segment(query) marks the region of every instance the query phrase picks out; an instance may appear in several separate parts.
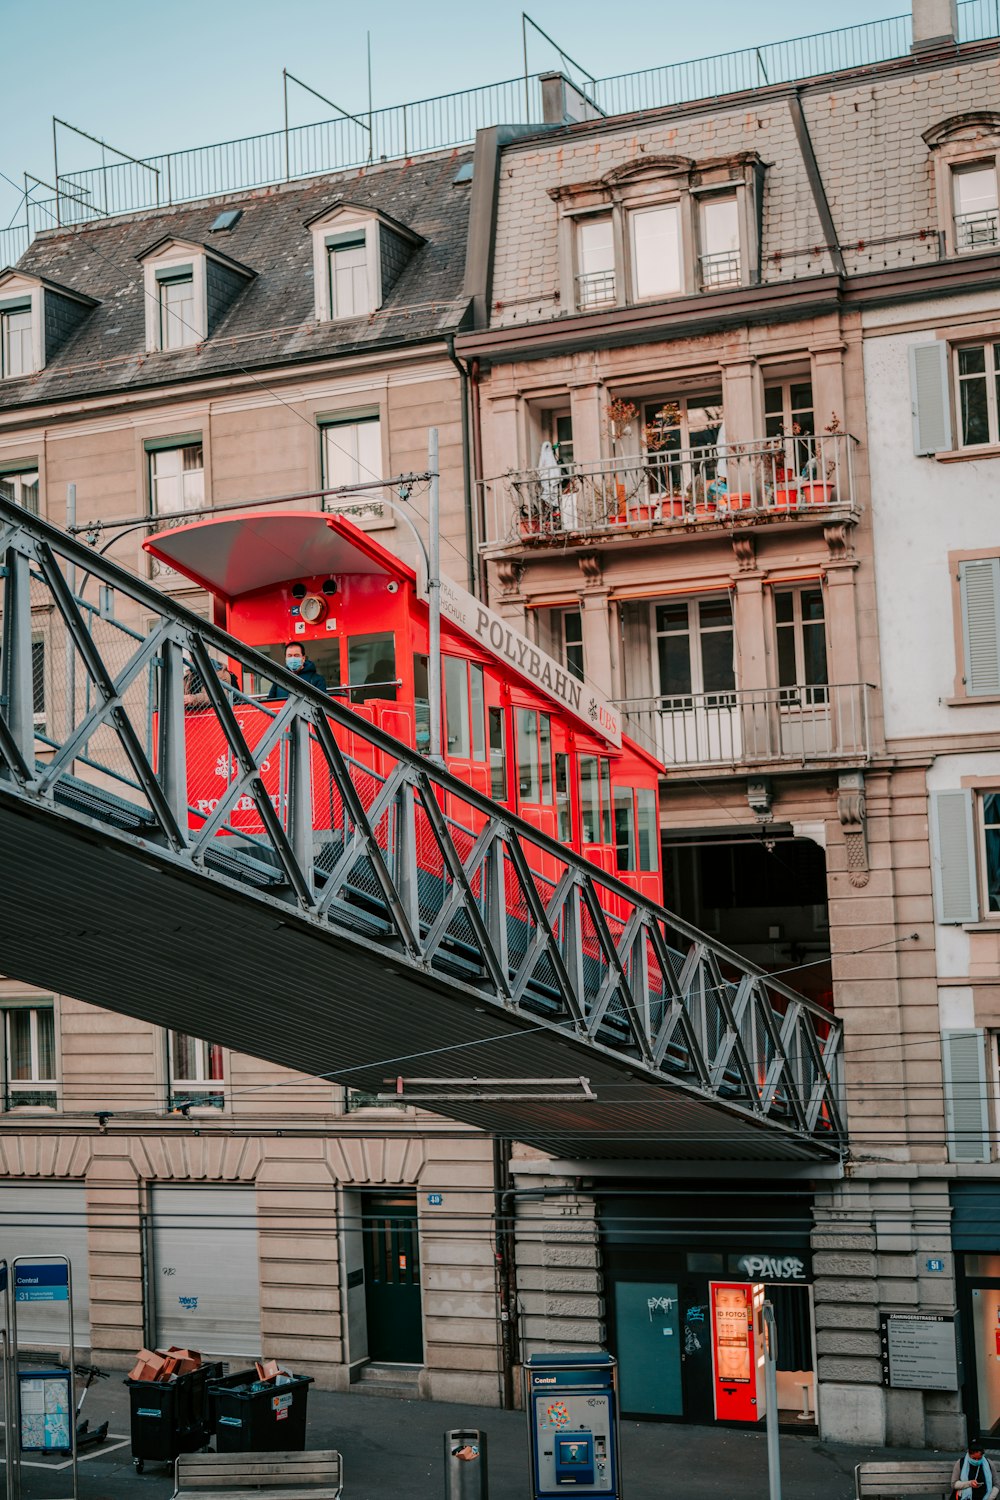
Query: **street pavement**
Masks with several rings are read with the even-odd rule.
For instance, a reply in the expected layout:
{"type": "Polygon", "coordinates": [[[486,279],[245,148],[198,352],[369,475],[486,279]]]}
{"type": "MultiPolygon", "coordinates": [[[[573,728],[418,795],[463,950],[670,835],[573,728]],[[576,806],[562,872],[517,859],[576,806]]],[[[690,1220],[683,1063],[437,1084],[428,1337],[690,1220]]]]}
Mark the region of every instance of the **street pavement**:
{"type": "MultiPolygon", "coordinates": [[[[479,1429],[487,1433],[490,1500],[525,1500],[529,1495],[525,1422],[523,1414],[482,1407],[413,1401],[373,1395],[341,1395],[309,1388],[307,1447],[340,1449],[344,1462],[344,1500],[444,1500],[444,1433],[454,1428],[479,1429]]],[[[631,1421],[622,1424],[624,1495],[631,1500],[768,1500],[765,1433],[631,1421]]],[[[112,1426],[106,1444],[87,1453],[80,1463],[80,1500],[170,1500],[173,1480],[167,1465],[147,1464],[142,1476],[135,1474],[130,1453],[128,1393],[118,1373],[89,1392],[85,1409],[94,1425],[108,1417],[112,1426]]],[[[814,1436],[790,1435],[780,1440],[784,1500],[852,1500],[854,1465],[868,1458],[933,1457],[931,1453],[912,1450],[882,1450],[821,1442],[814,1436]]],[[[70,1500],[72,1478],[64,1460],[45,1461],[36,1455],[22,1469],[22,1500],[70,1500]]]]}

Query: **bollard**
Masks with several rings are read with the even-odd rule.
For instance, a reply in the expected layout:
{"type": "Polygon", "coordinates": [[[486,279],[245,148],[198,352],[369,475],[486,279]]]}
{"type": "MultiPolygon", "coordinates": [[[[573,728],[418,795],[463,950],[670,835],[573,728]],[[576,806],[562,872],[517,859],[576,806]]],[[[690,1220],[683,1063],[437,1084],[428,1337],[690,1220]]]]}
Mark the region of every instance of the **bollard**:
{"type": "Polygon", "coordinates": [[[444,1433],[445,1469],[445,1500],[488,1500],[487,1447],[487,1435],[477,1430],[457,1429],[444,1433]]]}

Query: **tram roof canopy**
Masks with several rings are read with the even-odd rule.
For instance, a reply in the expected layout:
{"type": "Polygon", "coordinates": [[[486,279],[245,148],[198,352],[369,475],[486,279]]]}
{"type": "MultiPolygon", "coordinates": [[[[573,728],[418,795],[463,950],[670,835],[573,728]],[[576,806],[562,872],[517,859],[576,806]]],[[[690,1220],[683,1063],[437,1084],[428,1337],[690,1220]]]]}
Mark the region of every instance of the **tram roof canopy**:
{"type": "Polygon", "coordinates": [[[210,518],[158,532],[143,542],[144,550],[228,603],[258,590],[303,577],[344,574],[381,574],[413,582],[414,571],[347,518],[320,513],[283,511],[210,518]]]}

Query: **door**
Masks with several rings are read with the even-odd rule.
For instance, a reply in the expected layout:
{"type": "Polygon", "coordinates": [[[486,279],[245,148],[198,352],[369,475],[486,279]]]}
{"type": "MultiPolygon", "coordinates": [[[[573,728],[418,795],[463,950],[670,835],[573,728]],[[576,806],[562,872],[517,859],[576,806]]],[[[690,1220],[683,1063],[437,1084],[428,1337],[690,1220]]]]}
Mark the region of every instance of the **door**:
{"type": "Polygon", "coordinates": [[[207,1354],[260,1356],[261,1348],[258,1234],[255,1189],[240,1187],[194,1187],[169,1185],[153,1187],[151,1194],[152,1226],[152,1263],[150,1274],[155,1316],[154,1335],[156,1346],[190,1347],[207,1354]]]}
{"type": "Polygon", "coordinates": [[[683,1350],[682,1373],[684,1405],[684,1414],[689,1423],[708,1424],[714,1421],[711,1317],[707,1281],[700,1279],[680,1284],[683,1350]]]}
{"type": "MultiPolygon", "coordinates": [[[[85,1189],[83,1185],[52,1185],[42,1182],[3,1184],[0,1188],[0,1253],[9,1262],[18,1257],[61,1255],[70,1260],[74,1309],[74,1335],[77,1351],[90,1345],[88,1243],[85,1189]]],[[[16,1309],[19,1344],[54,1349],[66,1344],[67,1308],[64,1302],[20,1303],[16,1309]]]]}
{"type": "Polygon", "coordinates": [[[992,1286],[974,1286],[971,1290],[971,1306],[975,1353],[975,1380],[978,1408],[974,1425],[980,1433],[992,1436],[1000,1427],[1000,1286],[995,1281],[992,1286]]]}
{"type": "Polygon", "coordinates": [[[734,629],[731,600],[727,595],[702,599],[680,599],[654,604],[652,618],[656,649],[660,718],[658,752],[667,765],[729,762],[738,759],[741,753],[740,722],[735,691],[734,629]]]}
{"type": "Polygon", "coordinates": [[[614,1290],[621,1409],[628,1415],[681,1416],[683,1412],[681,1366],[681,1328],[677,1284],[617,1281],[614,1290]]]}
{"type": "Polygon", "coordinates": [[[363,1220],[368,1355],[373,1362],[419,1364],[423,1362],[422,1320],[417,1212],[415,1194],[369,1196],[364,1205],[363,1220]]]}

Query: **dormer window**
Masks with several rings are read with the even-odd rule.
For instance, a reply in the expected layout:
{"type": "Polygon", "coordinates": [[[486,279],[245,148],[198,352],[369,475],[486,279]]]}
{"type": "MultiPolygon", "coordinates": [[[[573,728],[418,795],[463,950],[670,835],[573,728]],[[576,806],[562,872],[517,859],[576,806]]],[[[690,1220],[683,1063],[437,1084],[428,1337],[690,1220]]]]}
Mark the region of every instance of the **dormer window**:
{"type": "Polygon", "coordinates": [[[365,315],[373,310],[370,298],[369,287],[367,235],[364,229],[326,237],[331,318],[349,318],[365,315]]]}
{"type": "Polygon", "coordinates": [[[31,297],[0,305],[0,378],[7,379],[31,374],[35,368],[32,344],[32,320],[31,297]]]}
{"type": "Polygon", "coordinates": [[[358,205],[337,203],[307,222],[313,237],[313,261],[317,319],[322,322],[355,319],[369,316],[381,307],[415,251],[424,241],[403,225],[385,215],[358,205]]]}
{"type": "Polygon", "coordinates": [[[157,271],[156,279],[159,319],[159,347],[165,350],[182,348],[199,342],[204,335],[196,325],[196,310],[193,268],[190,263],[179,267],[157,271]]]}
{"type": "Polygon", "coordinates": [[[735,194],[705,196],[700,205],[700,278],[702,289],[709,289],[740,284],[742,277],[738,202],[735,194]]]}
{"type": "Polygon", "coordinates": [[[42,278],[16,270],[0,271],[0,380],[11,380],[25,377],[42,370],[53,354],[69,339],[96,304],[94,299],[42,278]]]}
{"type": "Polygon", "coordinates": [[[680,216],[680,206],[675,203],[636,211],[629,215],[632,256],[633,299],[638,301],[676,295],[684,290],[680,216]]]}
{"type": "Polygon", "coordinates": [[[580,312],[606,307],[619,307],[755,283],[760,277],[760,226],[765,166],[755,152],[700,161],[678,156],[645,156],[613,169],[601,178],[548,189],[560,212],[560,300],[563,307],[580,312]]]}
{"type": "Polygon", "coordinates": [[[998,208],[998,178],[996,160],[952,170],[955,246],[958,253],[969,253],[992,248],[1000,244],[1000,212],[998,208]]]}
{"type": "Polygon", "coordinates": [[[198,243],[166,238],[159,241],[138,257],[143,266],[146,322],[146,346],[148,351],[177,351],[197,345],[212,337],[233,302],[254,278],[255,273],[247,267],[214,249],[198,243]]]}

